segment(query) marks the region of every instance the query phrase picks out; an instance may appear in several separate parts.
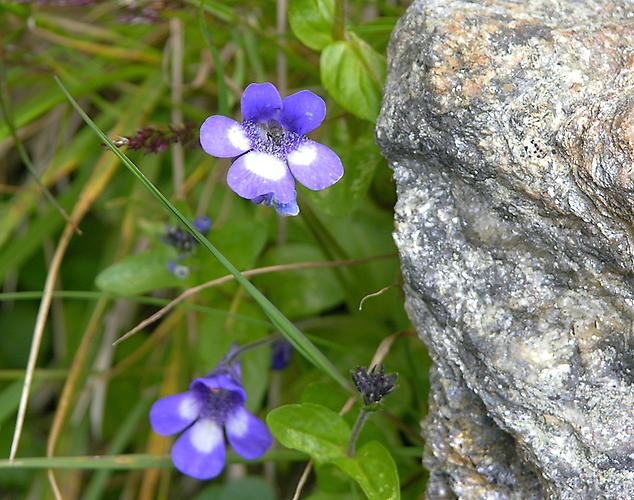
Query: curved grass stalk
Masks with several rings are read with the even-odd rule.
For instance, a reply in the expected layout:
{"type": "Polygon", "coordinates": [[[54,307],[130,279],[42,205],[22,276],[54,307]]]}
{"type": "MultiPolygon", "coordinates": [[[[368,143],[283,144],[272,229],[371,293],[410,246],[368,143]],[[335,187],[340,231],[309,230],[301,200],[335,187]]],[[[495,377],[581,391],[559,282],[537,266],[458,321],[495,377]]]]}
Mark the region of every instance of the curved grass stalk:
{"type": "MultiPolygon", "coordinates": [[[[243,276],[248,277],[262,274],[305,269],[328,268],[361,264],[378,259],[394,257],[396,254],[387,254],[379,256],[360,259],[352,259],[333,261],[324,261],[304,262],[270,266],[252,269],[242,272],[243,276]]],[[[113,345],[120,343],[129,338],[151,324],[157,321],[161,318],[182,301],[206,289],[226,283],[235,279],[235,275],[229,274],[186,290],[154,314],[144,320],[117,340],[113,345]]]]}

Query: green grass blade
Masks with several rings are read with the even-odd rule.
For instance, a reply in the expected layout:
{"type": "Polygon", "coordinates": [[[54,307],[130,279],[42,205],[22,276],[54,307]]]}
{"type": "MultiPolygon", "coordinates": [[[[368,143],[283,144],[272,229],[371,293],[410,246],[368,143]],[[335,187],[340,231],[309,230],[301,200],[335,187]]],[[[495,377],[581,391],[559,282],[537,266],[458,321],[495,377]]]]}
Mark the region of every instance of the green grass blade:
{"type": "MultiPolygon", "coordinates": [[[[7,459],[0,460],[0,470],[13,469],[58,469],[91,470],[126,470],[156,468],[172,468],[171,458],[167,455],[130,454],[122,455],[100,456],[43,457],[16,458],[13,462],[7,459]]],[[[257,459],[247,461],[231,450],[227,454],[227,463],[245,463],[254,464],[268,462],[300,462],[308,459],[307,455],[299,451],[279,449],[280,450],[271,450],[257,459]]],[[[419,458],[423,452],[422,447],[401,447],[390,450],[394,455],[405,458],[419,458]]]]}
{"type": "Polygon", "coordinates": [[[132,161],[116,147],[108,137],[90,118],[79,105],[64,86],[57,76],[56,81],[67,98],[82,118],[131,172],[170,213],[179,220],[202,246],[207,250],[234,276],[236,280],[260,306],[276,328],[280,331],[301,355],[331,377],[345,389],[350,390],[349,382],[341,374],[328,358],[257,289],[253,286],[225,256],[200,233],[193,226],[169,201],[132,161]]]}
{"type": "MultiPolygon", "coordinates": [[[[220,2],[212,0],[202,0],[204,12],[205,11],[222,21],[233,24],[239,20],[238,16],[233,8],[224,4],[226,2],[220,2]]],[[[186,0],[187,3],[193,6],[200,6],[200,0],[186,0]]]]}
{"type": "MultiPolygon", "coordinates": [[[[45,457],[16,458],[13,462],[7,459],[0,460],[0,469],[48,469],[123,470],[158,468],[172,468],[172,462],[169,455],[128,454],[126,455],[100,456],[45,457]]],[[[292,450],[272,450],[255,460],[248,460],[248,463],[261,463],[271,461],[304,461],[308,458],[306,454],[292,450]]],[[[247,461],[232,451],[227,452],[227,463],[246,463],[247,461]]]]}
{"type": "MultiPolygon", "coordinates": [[[[146,66],[138,64],[133,64],[122,68],[101,73],[93,78],[86,77],[80,85],[70,86],[76,91],[75,93],[83,96],[117,82],[122,81],[135,81],[146,76],[153,69],[146,66]]],[[[58,92],[53,92],[54,88],[42,92],[20,106],[14,108],[13,115],[16,129],[20,129],[48,112],[55,106],[63,101],[63,96],[60,96],[58,92]]],[[[8,127],[5,123],[0,122],[0,141],[6,140],[10,133],[8,127]]]]}

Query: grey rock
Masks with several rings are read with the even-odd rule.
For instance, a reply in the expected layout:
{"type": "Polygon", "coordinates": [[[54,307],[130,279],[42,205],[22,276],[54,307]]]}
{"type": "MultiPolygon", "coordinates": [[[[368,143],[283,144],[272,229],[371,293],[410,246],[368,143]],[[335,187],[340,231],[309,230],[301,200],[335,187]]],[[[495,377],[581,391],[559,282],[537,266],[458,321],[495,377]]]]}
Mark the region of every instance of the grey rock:
{"type": "Polygon", "coordinates": [[[389,67],[382,110],[377,126],[377,140],[394,170],[398,193],[395,238],[400,251],[409,314],[433,358],[430,414],[423,427],[427,441],[424,463],[430,470],[428,498],[487,498],[634,499],[634,154],[634,3],[622,0],[564,0],[490,1],[415,0],[394,30],[388,56],[389,67]]]}

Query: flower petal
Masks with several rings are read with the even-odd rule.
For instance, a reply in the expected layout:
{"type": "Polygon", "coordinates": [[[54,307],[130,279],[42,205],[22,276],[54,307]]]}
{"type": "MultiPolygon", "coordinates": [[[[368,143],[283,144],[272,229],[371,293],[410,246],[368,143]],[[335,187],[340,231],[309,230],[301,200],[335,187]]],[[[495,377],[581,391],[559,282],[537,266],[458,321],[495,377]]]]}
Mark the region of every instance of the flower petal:
{"type": "Polygon", "coordinates": [[[299,213],[299,207],[297,203],[296,198],[287,203],[279,203],[276,201],[273,202],[273,205],[278,215],[285,216],[297,216],[299,213]]]}
{"type": "Polygon", "coordinates": [[[240,123],[226,117],[218,115],[214,115],[207,118],[200,128],[200,143],[203,149],[210,155],[223,158],[228,157],[235,157],[251,149],[251,143],[240,123]]]}
{"type": "Polygon", "coordinates": [[[289,154],[287,158],[289,167],[294,177],[303,185],[312,190],[319,190],[327,188],[339,180],[343,175],[343,167],[341,161],[335,152],[323,145],[310,140],[304,140],[300,146],[289,154]]]}
{"type": "Polygon", "coordinates": [[[201,480],[213,478],[220,474],[224,467],[226,456],[225,444],[221,426],[211,419],[200,419],[177,440],[173,446],[171,456],[175,467],[184,474],[201,480]]]}
{"type": "Polygon", "coordinates": [[[255,204],[259,204],[263,203],[266,207],[271,207],[273,203],[273,195],[272,193],[268,193],[264,195],[260,195],[255,198],[254,198],[250,201],[255,204]]]}
{"type": "Polygon", "coordinates": [[[273,193],[268,193],[265,195],[261,195],[251,200],[252,203],[257,204],[263,203],[265,206],[269,207],[273,206],[278,214],[282,216],[295,216],[299,214],[299,208],[296,199],[294,199],[287,203],[282,204],[277,202],[277,201],[274,197],[273,193]]]}
{"type": "Polygon", "coordinates": [[[272,193],[277,201],[281,203],[288,203],[295,199],[295,184],[292,176],[284,162],[275,156],[256,151],[252,151],[235,160],[230,168],[227,177],[227,181],[231,189],[240,196],[251,200],[261,195],[272,193]]]}
{"type": "Polygon", "coordinates": [[[240,403],[246,402],[246,393],[241,383],[237,381],[227,373],[221,373],[204,377],[196,378],[190,386],[190,389],[198,389],[201,385],[210,390],[225,390],[236,394],[240,403]]]}
{"type": "Polygon", "coordinates": [[[153,429],[157,434],[164,435],[170,435],[175,434],[181,431],[191,424],[199,415],[202,406],[200,401],[192,390],[187,392],[169,396],[160,399],[154,403],[150,411],[150,422],[153,429]]]}
{"type": "Polygon", "coordinates": [[[260,84],[253,83],[247,86],[242,95],[241,102],[241,108],[244,120],[256,121],[261,121],[276,117],[282,107],[282,100],[275,86],[268,82],[260,84]]]}
{"type": "Polygon", "coordinates": [[[246,459],[254,459],[259,457],[265,453],[272,443],[272,437],[265,423],[250,413],[244,406],[240,406],[237,410],[228,415],[225,425],[227,436],[231,445],[238,454],[246,459]]]}
{"type": "Polygon", "coordinates": [[[302,90],[283,99],[282,103],[283,107],[281,118],[282,123],[290,130],[299,134],[304,135],[317,128],[322,122],[326,114],[326,105],[322,98],[310,91],[306,90],[302,90]]]}

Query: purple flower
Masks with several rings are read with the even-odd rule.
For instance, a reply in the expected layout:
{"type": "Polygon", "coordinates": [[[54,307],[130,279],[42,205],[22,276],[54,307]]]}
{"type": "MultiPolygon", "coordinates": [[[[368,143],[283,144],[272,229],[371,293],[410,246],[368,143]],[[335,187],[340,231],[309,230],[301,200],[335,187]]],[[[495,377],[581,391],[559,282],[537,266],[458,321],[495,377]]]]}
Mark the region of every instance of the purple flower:
{"type": "Polygon", "coordinates": [[[218,157],[237,157],[229,169],[227,180],[230,188],[240,196],[258,203],[264,202],[275,207],[278,212],[287,215],[296,215],[299,211],[296,202],[295,180],[311,190],[325,189],[339,180],[343,174],[343,166],[338,156],[327,147],[304,136],[318,127],[325,117],[326,109],[324,101],[314,93],[303,90],[282,99],[274,85],[267,82],[262,84],[251,83],[242,94],[241,107],[244,121],[239,123],[227,117],[216,115],[208,117],[200,128],[200,140],[202,147],[208,154],[218,157]]]}
{"type": "Polygon", "coordinates": [[[160,435],[171,435],[185,431],[174,443],[171,454],[174,465],[180,472],[197,479],[210,479],[219,475],[224,468],[226,456],[224,430],[230,444],[239,455],[246,459],[254,459],[263,455],[272,443],[272,437],[266,425],[245,408],[246,394],[241,382],[241,371],[238,361],[227,365],[225,357],[213,371],[204,377],[195,379],[187,392],[165,397],[155,402],[150,411],[150,420],[153,430],[160,435]]]}

